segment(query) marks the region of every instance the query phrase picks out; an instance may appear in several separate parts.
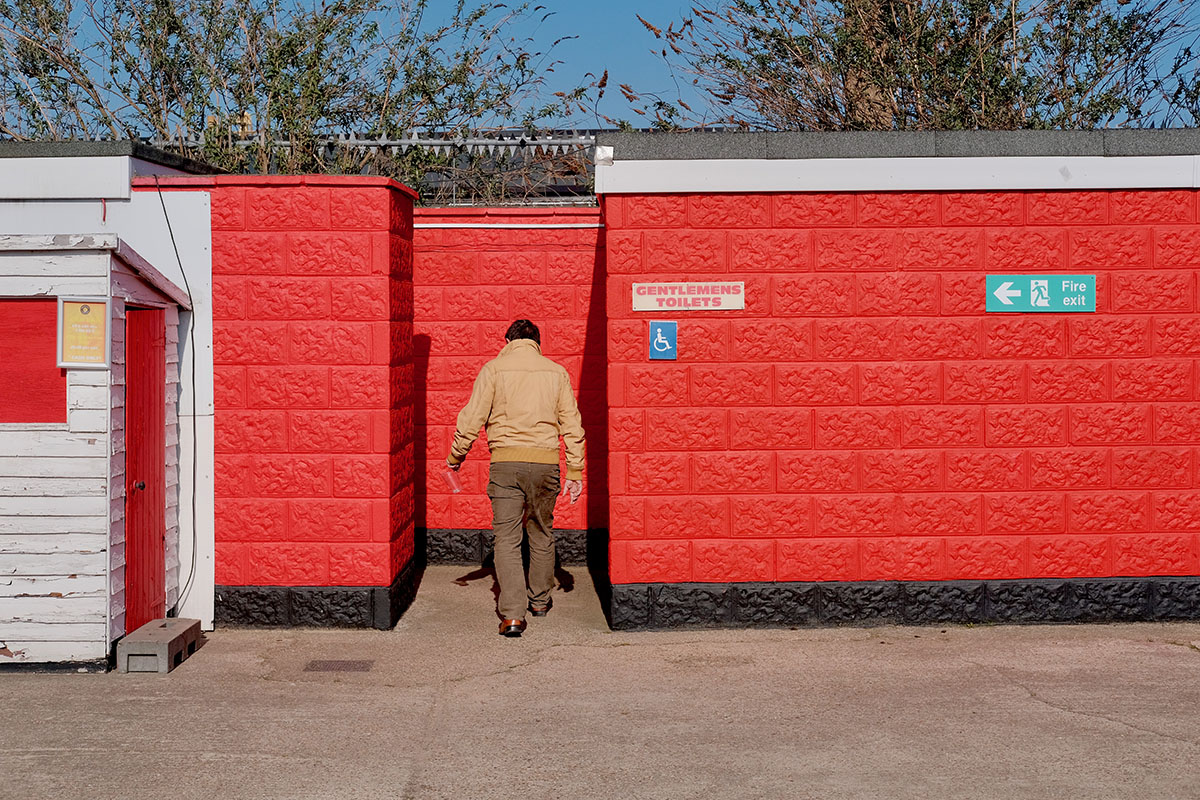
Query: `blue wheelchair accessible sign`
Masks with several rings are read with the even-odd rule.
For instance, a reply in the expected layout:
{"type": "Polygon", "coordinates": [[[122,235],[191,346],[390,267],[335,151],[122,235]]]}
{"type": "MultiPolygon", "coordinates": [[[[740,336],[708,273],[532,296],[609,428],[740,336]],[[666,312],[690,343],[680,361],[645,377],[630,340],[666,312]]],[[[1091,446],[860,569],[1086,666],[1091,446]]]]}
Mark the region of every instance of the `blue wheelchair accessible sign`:
{"type": "Polygon", "coordinates": [[[1060,274],[1056,275],[986,275],[986,312],[1059,313],[1082,312],[1095,312],[1095,275],[1060,274]]]}
{"type": "Polygon", "coordinates": [[[649,332],[649,360],[677,360],[677,322],[651,321],[649,332]]]}

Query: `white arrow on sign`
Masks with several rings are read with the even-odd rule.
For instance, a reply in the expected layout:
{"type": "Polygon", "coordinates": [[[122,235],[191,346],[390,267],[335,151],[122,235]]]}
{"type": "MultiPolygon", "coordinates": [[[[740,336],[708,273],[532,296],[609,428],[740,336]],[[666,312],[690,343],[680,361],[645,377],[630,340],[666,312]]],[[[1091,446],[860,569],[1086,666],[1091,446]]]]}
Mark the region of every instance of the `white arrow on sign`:
{"type": "Polygon", "coordinates": [[[1012,305],[1012,298],[1021,297],[1021,291],[1012,289],[1012,281],[1005,281],[997,287],[993,294],[1004,304],[1012,305]]]}

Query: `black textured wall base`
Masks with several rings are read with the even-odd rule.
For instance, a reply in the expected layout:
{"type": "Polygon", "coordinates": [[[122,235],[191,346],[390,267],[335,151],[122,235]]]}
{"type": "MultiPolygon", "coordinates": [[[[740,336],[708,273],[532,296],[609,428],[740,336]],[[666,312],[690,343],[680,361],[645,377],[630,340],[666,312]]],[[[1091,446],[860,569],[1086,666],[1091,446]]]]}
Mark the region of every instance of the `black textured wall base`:
{"type": "MultiPolygon", "coordinates": [[[[491,547],[492,535],[491,529],[417,529],[418,551],[424,536],[426,558],[428,564],[479,565],[491,547]]],[[[587,563],[589,546],[594,547],[598,541],[607,546],[607,529],[555,529],[556,554],[561,565],[582,565],[587,563]]]]}
{"type": "Polygon", "coordinates": [[[1015,580],[989,581],[921,582],[670,584],[616,584],[612,586],[611,625],[616,630],[656,629],[686,627],[751,627],[971,623],[1047,623],[1184,620],[1200,619],[1200,576],[1174,577],[1015,580]]]}
{"type": "Polygon", "coordinates": [[[390,629],[415,598],[423,569],[414,558],[400,573],[390,586],[370,587],[287,587],[265,586],[216,586],[215,623],[219,625],[241,625],[279,627],[337,627],[390,629]]]}
{"type": "Polygon", "coordinates": [[[114,661],[101,659],[55,662],[16,662],[12,661],[0,662],[0,673],[12,672],[17,673],[77,673],[81,672],[98,673],[104,673],[110,671],[114,665],[114,661]]]}

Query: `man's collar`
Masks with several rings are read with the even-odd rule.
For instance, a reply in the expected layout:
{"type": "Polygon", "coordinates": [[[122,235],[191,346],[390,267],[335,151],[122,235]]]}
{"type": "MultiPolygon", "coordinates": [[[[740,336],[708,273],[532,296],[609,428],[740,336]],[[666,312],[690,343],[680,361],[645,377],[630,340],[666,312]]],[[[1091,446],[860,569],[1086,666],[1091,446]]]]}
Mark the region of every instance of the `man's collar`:
{"type": "Polygon", "coordinates": [[[540,344],[530,339],[521,338],[510,341],[504,346],[500,352],[501,355],[512,351],[520,347],[528,347],[533,349],[539,354],[541,354],[540,344]]]}

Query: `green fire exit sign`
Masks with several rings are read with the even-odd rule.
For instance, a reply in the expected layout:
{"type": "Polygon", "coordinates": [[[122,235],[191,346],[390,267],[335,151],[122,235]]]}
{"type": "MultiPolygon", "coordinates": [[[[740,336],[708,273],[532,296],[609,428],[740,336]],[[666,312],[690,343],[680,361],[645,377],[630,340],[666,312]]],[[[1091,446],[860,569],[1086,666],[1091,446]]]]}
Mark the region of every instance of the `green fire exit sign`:
{"type": "Polygon", "coordinates": [[[986,312],[1062,313],[1095,311],[1095,275],[1015,275],[986,275],[986,312]]]}

